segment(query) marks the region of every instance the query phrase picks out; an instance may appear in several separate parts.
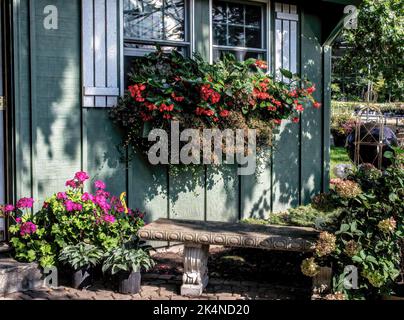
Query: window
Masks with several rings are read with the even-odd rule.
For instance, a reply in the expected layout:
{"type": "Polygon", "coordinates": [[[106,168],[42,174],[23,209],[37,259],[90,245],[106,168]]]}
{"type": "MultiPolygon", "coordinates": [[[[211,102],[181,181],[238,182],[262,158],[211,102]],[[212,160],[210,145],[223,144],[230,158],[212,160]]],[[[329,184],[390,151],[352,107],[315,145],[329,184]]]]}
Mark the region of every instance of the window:
{"type": "Polygon", "coordinates": [[[140,56],[155,50],[158,43],[162,48],[171,49],[176,48],[185,53],[188,49],[190,43],[187,34],[188,29],[186,21],[186,14],[187,8],[184,0],[124,0],[124,39],[125,55],[134,56],[140,56]]]}
{"type": "Polygon", "coordinates": [[[124,0],[124,4],[123,8],[124,12],[124,25],[123,23],[124,34],[125,75],[130,69],[132,58],[142,56],[156,50],[156,45],[158,45],[164,50],[177,50],[185,55],[189,55],[189,48],[190,46],[187,17],[188,6],[185,0],[124,0]]]}
{"type": "Polygon", "coordinates": [[[221,1],[213,0],[212,16],[213,38],[213,59],[217,60],[225,53],[231,53],[235,55],[238,60],[245,60],[249,58],[266,59],[265,19],[264,4],[252,4],[221,1]]]}

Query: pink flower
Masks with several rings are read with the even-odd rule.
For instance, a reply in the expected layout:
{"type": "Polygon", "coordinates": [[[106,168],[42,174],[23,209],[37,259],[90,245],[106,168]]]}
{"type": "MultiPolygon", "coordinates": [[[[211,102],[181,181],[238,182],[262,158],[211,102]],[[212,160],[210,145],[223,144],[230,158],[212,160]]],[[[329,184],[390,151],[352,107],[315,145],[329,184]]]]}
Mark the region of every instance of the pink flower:
{"type": "Polygon", "coordinates": [[[82,205],[80,204],[75,203],[72,201],[69,200],[65,202],[65,207],[68,212],[70,212],[81,211],[82,209],[82,205]]]}
{"type": "Polygon", "coordinates": [[[114,216],[112,215],[106,214],[103,218],[104,221],[112,224],[115,223],[116,220],[114,216]]]}
{"type": "Polygon", "coordinates": [[[77,188],[77,184],[75,180],[68,180],[65,185],[67,186],[65,187],[70,187],[74,189],[77,188]]]}
{"type": "Polygon", "coordinates": [[[100,189],[96,191],[96,195],[99,196],[100,196],[104,197],[108,199],[110,197],[110,193],[101,189],[100,189]]]}
{"type": "Polygon", "coordinates": [[[106,184],[102,181],[99,180],[95,182],[95,187],[98,189],[104,189],[102,190],[106,189],[106,184]]]}
{"type": "Polygon", "coordinates": [[[110,210],[111,208],[110,204],[108,203],[106,198],[105,197],[101,195],[97,195],[95,198],[95,202],[101,209],[106,210],[110,210]]]}
{"type": "Polygon", "coordinates": [[[94,202],[94,196],[86,192],[86,193],[83,194],[81,199],[83,200],[81,201],[90,201],[94,202]]]}
{"type": "Polygon", "coordinates": [[[17,208],[22,209],[28,209],[33,207],[34,199],[30,198],[21,198],[17,203],[17,208]]]}
{"type": "Polygon", "coordinates": [[[66,200],[67,198],[67,196],[65,192],[59,192],[57,195],[57,199],[60,200],[66,200]]]}
{"type": "Polygon", "coordinates": [[[27,223],[23,223],[20,228],[20,235],[23,236],[33,234],[37,231],[37,227],[34,223],[30,222],[25,222],[27,223]]]}
{"type": "Polygon", "coordinates": [[[82,183],[89,179],[90,178],[89,175],[85,172],[77,172],[75,175],[75,179],[76,179],[80,182],[82,183]]]}
{"type": "Polygon", "coordinates": [[[15,220],[19,225],[22,221],[22,219],[20,218],[16,218],[15,220]]]}
{"type": "Polygon", "coordinates": [[[9,213],[14,211],[15,209],[15,207],[13,205],[9,204],[7,205],[5,205],[4,210],[5,213],[9,213]]]}

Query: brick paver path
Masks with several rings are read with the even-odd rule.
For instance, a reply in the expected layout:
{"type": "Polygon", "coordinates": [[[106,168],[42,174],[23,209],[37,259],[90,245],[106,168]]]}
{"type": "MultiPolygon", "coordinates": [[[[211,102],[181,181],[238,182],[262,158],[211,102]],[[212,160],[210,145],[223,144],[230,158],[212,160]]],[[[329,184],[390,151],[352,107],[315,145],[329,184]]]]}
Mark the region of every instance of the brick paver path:
{"type": "Polygon", "coordinates": [[[191,298],[179,296],[181,281],[181,277],[167,276],[155,276],[147,274],[143,276],[141,293],[134,295],[123,295],[117,293],[97,284],[86,290],[76,290],[71,288],[63,287],[55,289],[45,289],[11,294],[4,297],[0,297],[0,300],[251,300],[255,299],[278,300],[310,299],[308,290],[287,287],[275,286],[263,283],[231,281],[215,279],[211,279],[205,294],[198,298],[191,298]]]}

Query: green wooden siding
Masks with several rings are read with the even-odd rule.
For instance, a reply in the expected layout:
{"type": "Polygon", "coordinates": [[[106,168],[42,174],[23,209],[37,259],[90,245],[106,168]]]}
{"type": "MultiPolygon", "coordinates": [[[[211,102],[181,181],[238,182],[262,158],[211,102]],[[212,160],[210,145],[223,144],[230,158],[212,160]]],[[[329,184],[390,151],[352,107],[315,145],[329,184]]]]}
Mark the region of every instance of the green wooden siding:
{"type": "MultiPolygon", "coordinates": [[[[151,166],[144,156],[137,155],[128,165],[119,160],[121,156],[116,147],[121,138],[120,131],[108,118],[107,110],[102,108],[83,108],[81,98],[81,33],[80,28],[81,4],[80,0],[14,0],[14,52],[16,105],[15,110],[16,117],[15,132],[17,146],[16,163],[16,182],[17,196],[35,196],[39,207],[45,198],[54,192],[64,189],[64,182],[80,169],[87,171],[92,176],[92,182],[99,179],[106,181],[111,191],[116,194],[127,191],[130,207],[146,210],[149,221],[162,217],[204,220],[236,221],[240,218],[255,217],[266,218],[271,211],[278,211],[307,202],[315,194],[327,186],[326,180],[329,125],[323,121],[329,119],[328,102],[323,110],[306,109],[301,124],[284,123],[277,137],[272,156],[265,155],[255,176],[238,177],[236,165],[217,168],[202,166],[173,171],[165,166],[151,166]],[[44,30],[43,25],[43,7],[55,4],[59,10],[59,30],[44,30]]],[[[323,92],[322,87],[328,83],[329,68],[323,79],[323,70],[329,67],[329,53],[324,58],[320,44],[322,23],[318,14],[303,10],[301,14],[301,71],[317,84],[317,100],[325,102],[329,97],[329,91],[323,92]]],[[[209,6],[207,0],[195,0],[195,49],[206,59],[210,58],[209,6]]]]}

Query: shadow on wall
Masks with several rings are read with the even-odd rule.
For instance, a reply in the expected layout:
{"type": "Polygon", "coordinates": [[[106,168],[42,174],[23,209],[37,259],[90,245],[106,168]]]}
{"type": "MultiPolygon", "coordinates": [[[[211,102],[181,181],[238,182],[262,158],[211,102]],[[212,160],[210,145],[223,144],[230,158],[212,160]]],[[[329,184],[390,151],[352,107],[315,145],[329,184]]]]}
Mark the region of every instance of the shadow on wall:
{"type": "Polygon", "coordinates": [[[16,60],[16,107],[17,175],[16,180],[19,196],[27,196],[32,195],[37,201],[37,208],[46,197],[63,188],[65,182],[72,174],[81,168],[81,117],[80,98],[81,94],[80,77],[80,40],[79,36],[80,32],[80,1],[53,1],[59,10],[59,28],[55,30],[45,30],[43,23],[44,16],[43,9],[50,1],[39,0],[34,2],[26,0],[15,3],[15,25],[19,36],[18,48],[15,48],[16,60]]]}

